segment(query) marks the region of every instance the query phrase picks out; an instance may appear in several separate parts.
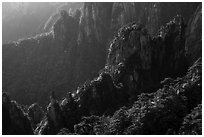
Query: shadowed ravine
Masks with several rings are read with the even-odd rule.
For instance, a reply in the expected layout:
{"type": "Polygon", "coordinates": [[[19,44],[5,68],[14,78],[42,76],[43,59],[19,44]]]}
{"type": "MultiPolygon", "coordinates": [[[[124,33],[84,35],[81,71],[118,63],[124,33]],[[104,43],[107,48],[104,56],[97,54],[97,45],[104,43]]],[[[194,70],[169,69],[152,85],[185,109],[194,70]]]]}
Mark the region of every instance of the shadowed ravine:
{"type": "Polygon", "coordinates": [[[202,24],[202,5],[198,4],[194,7],[189,5],[175,4],[183,12],[176,11],[172,11],[172,15],[166,13],[170,8],[163,3],[84,3],[82,10],[76,10],[71,16],[64,10],[60,11],[60,16],[49,33],[45,33],[26,39],[6,44],[3,44],[2,52],[3,74],[3,95],[2,112],[3,134],[51,134],[108,135],[129,134],[151,135],[178,134],[182,135],[202,134],[202,45],[202,24]],[[137,9],[146,9],[144,13],[137,9]],[[189,12],[184,11],[188,6],[189,12]],[[168,16],[168,23],[164,22],[168,16]],[[179,12],[180,16],[175,14],[179,12]]]}

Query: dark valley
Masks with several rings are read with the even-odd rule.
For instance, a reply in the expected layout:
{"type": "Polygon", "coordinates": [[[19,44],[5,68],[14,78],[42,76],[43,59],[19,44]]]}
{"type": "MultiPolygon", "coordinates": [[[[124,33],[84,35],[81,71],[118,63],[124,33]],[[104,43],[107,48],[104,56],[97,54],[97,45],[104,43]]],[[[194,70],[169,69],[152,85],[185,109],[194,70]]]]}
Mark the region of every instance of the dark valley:
{"type": "Polygon", "coordinates": [[[35,4],[27,4],[27,8],[22,15],[11,16],[14,12],[8,10],[9,4],[3,11],[3,20],[7,21],[3,26],[2,63],[2,134],[13,134],[62,135],[66,134],[79,135],[130,135],[134,134],[141,135],[189,135],[202,134],[202,11],[202,3],[176,2],[171,3],[165,2],[145,3],[141,2],[129,3],[110,2],[88,3],[43,3],[42,8],[37,12],[30,12],[35,10],[35,4]],[[17,32],[18,25],[10,21],[17,20],[19,24],[25,20],[31,20],[32,15],[36,16],[35,22],[29,23],[17,32]],[[42,9],[44,14],[40,14],[42,9]]]}

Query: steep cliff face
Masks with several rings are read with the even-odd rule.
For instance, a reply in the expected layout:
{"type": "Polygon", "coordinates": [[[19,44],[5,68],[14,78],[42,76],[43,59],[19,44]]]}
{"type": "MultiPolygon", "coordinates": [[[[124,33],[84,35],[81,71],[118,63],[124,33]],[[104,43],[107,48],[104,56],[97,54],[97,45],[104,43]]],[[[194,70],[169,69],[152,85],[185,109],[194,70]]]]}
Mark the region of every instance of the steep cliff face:
{"type": "Polygon", "coordinates": [[[184,18],[186,23],[187,22],[188,22],[191,16],[195,11],[197,7],[200,3],[183,3],[179,2],[175,3],[169,2],[164,2],[158,3],[160,2],[155,2],[147,3],[149,2],[143,3],[133,3],[130,2],[126,3],[114,3],[113,5],[112,12],[112,16],[111,27],[112,31],[117,33],[118,28],[129,23],[134,21],[135,22],[142,24],[149,30],[149,35],[154,36],[157,32],[161,25],[163,25],[169,21],[170,19],[178,14],[181,14],[184,18]]]}
{"type": "MultiPolygon", "coordinates": [[[[193,66],[189,68],[188,73],[182,78],[173,79],[169,82],[165,82],[162,88],[153,93],[143,93],[139,95],[137,100],[129,107],[123,107],[118,110],[111,116],[95,116],[99,114],[89,116],[95,112],[93,111],[89,115],[87,112],[83,113],[85,109],[80,105],[87,105],[86,110],[91,108],[97,110],[97,108],[92,108],[87,102],[97,97],[102,100],[102,94],[107,97],[112,95],[110,93],[107,95],[103,94],[102,90],[97,89],[93,90],[95,93],[85,98],[78,92],[78,97],[74,96],[69,93],[67,97],[59,103],[53,95],[50,97],[50,104],[48,105],[46,115],[35,130],[35,134],[83,134],[81,135],[94,134],[98,135],[111,134],[184,134],[182,135],[191,134],[202,134],[202,107],[201,103],[202,99],[201,97],[202,91],[202,60],[200,59],[195,62],[193,66]],[[83,100],[83,104],[79,103],[83,100]]],[[[26,115],[15,101],[10,101],[9,97],[5,94],[3,94],[3,134],[33,134],[32,128],[26,115]]],[[[84,95],[90,95],[91,90],[85,87],[84,95]]],[[[100,105],[97,107],[103,107],[104,103],[100,105]]],[[[102,83],[98,81],[100,86],[102,83]]],[[[119,93],[119,90],[115,91],[119,93]]]]}
{"type": "Polygon", "coordinates": [[[196,11],[188,23],[188,27],[186,28],[188,28],[186,34],[186,49],[189,55],[190,64],[191,64],[200,57],[202,56],[202,5],[199,5],[196,11]]]}
{"type": "Polygon", "coordinates": [[[177,16],[164,27],[162,27],[158,33],[158,36],[151,38],[146,29],[140,25],[135,24],[135,23],[127,25],[119,30],[118,34],[113,41],[110,47],[108,56],[106,69],[112,73],[113,77],[119,82],[125,83],[126,86],[128,86],[130,92],[133,91],[143,92],[147,91],[150,92],[154,89],[158,87],[161,80],[166,77],[176,77],[180,75],[185,74],[185,70],[187,69],[187,61],[185,55],[185,37],[184,39],[185,30],[183,18],[179,16],[177,16]],[[117,70],[118,67],[124,70],[117,70]]]}
{"type": "Polygon", "coordinates": [[[63,90],[69,89],[68,84],[72,79],[73,76],[71,75],[76,57],[76,50],[75,50],[77,42],[76,41],[78,31],[78,27],[77,22],[75,18],[70,16],[62,11],[62,16],[54,26],[53,32],[38,35],[34,37],[3,45],[3,54],[2,58],[3,68],[3,90],[10,92],[11,96],[13,97],[21,103],[25,104],[29,104],[33,102],[37,102],[45,104],[47,99],[46,98],[49,94],[49,92],[53,91],[58,90],[59,94],[62,94],[63,90]],[[22,99],[22,94],[24,96],[22,99]]]}
{"type": "MultiPolygon", "coordinates": [[[[78,88],[76,92],[68,97],[57,105],[61,106],[60,115],[66,114],[64,118],[69,115],[70,117],[65,119],[61,122],[56,119],[57,123],[61,123],[56,129],[67,128],[69,134],[73,133],[82,134],[174,134],[172,133],[178,134],[183,118],[202,100],[199,96],[201,93],[201,60],[197,61],[193,67],[191,67],[187,75],[182,78],[173,79],[171,78],[167,78],[159,84],[166,76],[178,78],[179,74],[183,75],[187,70],[184,65],[186,60],[184,52],[185,51],[184,26],[182,17],[177,16],[159,31],[159,36],[152,38],[147,33],[146,29],[134,23],[129,24],[121,28],[111,44],[109,55],[107,61],[107,65],[97,78],[91,81],[87,81],[84,85],[78,88]],[[131,109],[122,108],[118,111],[115,111],[123,106],[129,106],[136,102],[131,109]],[[163,123],[163,120],[168,123],[162,128],[158,127],[161,125],[156,123],[159,122],[163,123]],[[91,115],[104,116],[114,114],[112,118],[90,116],[91,115]],[[163,52],[160,56],[154,55],[161,52],[160,45],[163,45],[163,52]],[[160,78],[154,80],[153,73],[160,78]],[[62,110],[63,106],[70,106],[66,109],[62,110]],[[154,46],[155,51],[154,53],[150,46],[154,46]],[[154,68],[155,62],[159,63],[155,66],[160,70],[154,68]],[[131,121],[131,119],[138,119],[138,121],[131,121]],[[163,60],[158,60],[161,55],[163,60]],[[88,116],[87,118],[80,119],[84,116],[88,116]],[[78,125],[76,121],[82,121],[78,125]],[[139,44],[134,44],[133,40],[138,43],[139,44]],[[153,120],[151,120],[152,117],[157,117],[153,120]],[[174,71],[169,72],[169,68],[174,71]],[[143,113],[145,117],[140,117],[143,113]],[[165,119],[160,120],[161,116],[165,119]],[[147,124],[150,120],[151,125],[147,124]],[[65,126],[66,122],[70,125],[65,126]],[[151,48],[142,48],[148,46],[151,48]],[[168,55],[168,59],[164,57],[168,55]],[[152,127],[157,126],[156,129],[152,127]],[[158,57],[153,60],[154,57],[158,57]],[[138,125],[135,127],[132,125],[138,125]],[[159,90],[155,92],[158,88],[159,90]],[[191,95],[193,93],[196,95],[191,95]]],[[[37,132],[39,134],[49,134],[49,130],[45,130],[53,124],[48,124],[44,126],[42,123],[37,132]]],[[[55,134],[60,131],[59,129],[55,134]]]]}
{"type": "Polygon", "coordinates": [[[100,69],[104,66],[106,57],[105,44],[107,41],[109,30],[107,26],[109,23],[111,18],[109,13],[111,9],[111,5],[104,3],[86,3],[82,12],[83,14],[80,20],[81,11],[78,10],[70,16],[63,10],[59,13],[61,17],[54,23],[52,32],[38,35],[34,37],[3,45],[3,90],[10,92],[12,97],[24,104],[30,104],[33,102],[38,102],[44,105],[49,98],[46,98],[51,91],[57,91],[57,97],[62,96],[66,90],[71,90],[77,85],[82,83],[88,78],[94,77],[100,69]],[[21,98],[19,92],[26,95],[26,98],[21,98]]]}
{"type": "MultiPolygon", "coordinates": [[[[100,60],[97,50],[101,48],[105,48],[104,42],[106,40],[104,31],[111,31],[99,29],[105,24],[111,27],[111,19],[99,25],[96,21],[107,18],[108,12],[114,4],[102,6],[94,3],[87,3],[84,6],[81,19],[77,18],[79,16],[70,16],[64,11],[60,11],[61,17],[55,24],[51,33],[15,43],[8,44],[3,46],[7,52],[3,53],[3,62],[9,69],[3,72],[6,84],[3,82],[4,89],[20,98],[15,92],[19,83],[14,87],[7,86],[11,83],[8,78],[14,78],[16,81],[20,75],[29,76],[28,78],[33,78],[28,74],[37,74],[30,71],[26,72],[26,67],[20,65],[27,65],[34,71],[33,67],[40,67],[39,75],[46,75],[47,81],[38,81],[45,84],[40,87],[47,92],[37,94],[43,99],[52,91],[50,98],[50,102],[47,107],[46,114],[40,122],[36,120],[38,124],[34,130],[35,134],[201,134],[200,118],[202,86],[202,62],[200,58],[194,65],[187,70],[188,66],[185,48],[185,24],[182,16],[177,16],[159,30],[153,38],[145,25],[137,23],[130,23],[120,28],[110,43],[107,60],[105,67],[99,72],[99,76],[92,80],[88,80],[74,91],[67,94],[63,100],[57,101],[55,93],[59,95],[61,91],[65,93],[70,85],[68,84],[80,78],[84,78],[81,74],[91,73],[87,78],[97,73],[94,68],[90,69],[89,63],[98,69],[100,68],[96,61],[100,60]],[[97,10],[104,7],[108,8],[101,13],[97,10]],[[12,62],[19,69],[15,69],[8,63],[12,62]],[[42,71],[44,68],[43,62],[47,62],[46,71],[42,71]],[[8,72],[16,70],[18,76],[8,72]],[[59,85],[64,80],[67,84],[59,85]],[[73,75],[82,72],[76,77],[73,75]],[[43,63],[38,66],[39,61],[43,63]],[[9,56],[12,52],[14,56],[9,56]],[[30,62],[31,58],[35,61],[30,62]],[[26,46],[27,42],[30,47],[26,46]],[[195,115],[198,111],[199,115],[195,115]],[[190,129],[187,125],[191,125],[190,129]],[[34,50],[27,50],[32,48],[34,50]],[[104,41],[101,41],[102,37],[104,41]]],[[[33,134],[28,126],[20,125],[23,132],[18,134],[33,134]]],[[[15,123],[15,119],[10,120],[7,116],[9,107],[4,104],[4,112],[3,116],[15,123]]],[[[11,134],[7,124],[4,120],[5,134],[11,134]]],[[[22,87],[23,93],[29,97],[26,91],[32,91],[27,87],[22,87]]],[[[26,78],[21,85],[26,86],[24,82],[30,82],[26,78]]],[[[36,118],[30,115],[30,119],[33,120],[36,118]]],[[[23,118],[27,119],[25,113],[23,118]]],[[[17,127],[12,127],[11,130],[15,129],[17,127]]],[[[17,117],[17,121],[22,118],[17,117]]],[[[32,111],[32,107],[28,113],[32,111]]]]}
{"type": "MultiPolygon", "coordinates": [[[[131,46],[143,44],[141,55],[137,54],[133,54],[132,56],[141,56],[143,63],[141,66],[147,68],[151,67],[154,69],[144,69],[149,71],[150,70],[157,69],[158,66],[162,67],[161,63],[168,63],[163,60],[164,55],[168,49],[163,49],[164,45],[172,45],[176,43],[180,45],[175,38],[167,38],[168,40],[173,39],[176,41],[169,43],[171,44],[162,42],[165,38],[150,39],[149,37],[157,33],[157,30],[163,22],[165,15],[168,15],[168,19],[174,16],[178,13],[182,13],[183,10],[178,10],[172,11],[170,15],[167,11],[173,7],[171,6],[165,9],[165,3],[84,3],[82,10],[76,10],[71,16],[65,12],[58,13],[60,17],[53,26],[52,32],[40,35],[8,44],[4,44],[2,49],[3,53],[2,59],[3,65],[3,90],[10,92],[12,97],[21,103],[26,104],[31,104],[34,102],[45,105],[48,101],[48,96],[51,91],[56,91],[57,97],[63,96],[67,90],[71,91],[86,80],[97,76],[98,72],[105,65],[110,41],[117,32],[118,28],[130,22],[134,21],[142,25],[138,26],[138,30],[132,31],[129,35],[128,42],[122,42],[130,45],[131,46]],[[154,53],[155,51],[160,53],[159,49],[155,49],[153,48],[155,44],[148,44],[151,43],[156,43],[156,47],[160,48],[162,54],[154,53]],[[152,60],[160,60],[159,64],[152,60]],[[22,94],[27,97],[22,98],[22,94]],[[151,64],[153,61],[154,65],[151,64]]],[[[118,59],[129,54],[132,48],[127,48],[124,52],[118,59]]],[[[185,7],[189,7],[189,15],[195,7],[191,7],[189,2],[185,7]]],[[[139,72],[133,71],[135,79],[143,77],[141,76],[137,76],[139,72]]],[[[172,55],[168,61],[176,60],[176,55],[172,55]]],[[[183,9],[183,4],[174,5],[179,9],[183,9]]],[[[167,74],[165,69],[169,70],[167,66],[160,73],[167,74]]],[[[152,76],[148,73],[144,72],[145,76],[146,77],[152,76]]],[[[49,30],[52,25],[48,25],[47,30],[49,30]]],[[[185,20],[188,20],[189,16],[185,16],[185,20]]],[[[139,85],[144,87],[145,83],[139,85]]],[[[171,33],[176,33],[179,31],[175,30],[176,31],[171,33]]],[[[164,56],[168,59],[168,55],[164,56]]],[[[177,68],[170,67],[177,70],[177,68]]],[[[173,64],[170,65],[179,66],[173,64]]]]}
{"type": "Polygon", "coordinates": [[[132,22],[134,21],[141,24],[144,24],[149,31],[151,35],[154,35],[156,31],[157,31],[160,24],[159,21],[160,13],[161,6],[160,8],[160,3],[114,3],[112,11],[112,17],[111,28],[114,32],[117,31],[118,28],[130,22],[132,22]]]}
{"type": "Polygon", "coordinates": [[[75,72],[77,85],[82,83],[88,78],[92,78],[97,75],[98,70],[99,70],[104,67],[106,56],[106,48],[109,36],[110,30],[109,31],[110,26],[111,16],[112,3],[85,3],[83,8],[82,11],[82,18],[81,16],[79,27],[80,27],[79,31],[78,42],[78,57],[79,55],[78,61],[76,65],[76,74],[75,72]]]}
{"type": "Polygon", "coordinates": [[[80,123],[74,126],[75,128],[75,133],[84,135],[88,134],[101,135],[116,135],[120,134],[131,135],[135,134],[148,135],[181,134],[185,135],[188,134],[201,134],[202,130],[201,119],[201,115],[202,105],[200,104],[202,100],[200,96],[202,93],[202,87],[201,83],[202,79],[202,64],[200,59],[194,63],[192,67],[189,68],[188,72],[185,76],[180,78],[174,79],[170,82],[165,84],[164,86],[153,93],[143,93],[138,96],[138,100],[133,103],[132,107],[123,107],[118,110],[111,116],[107,117],[101,116],[102,117],[96,116],[84,117],[80,123]]]}

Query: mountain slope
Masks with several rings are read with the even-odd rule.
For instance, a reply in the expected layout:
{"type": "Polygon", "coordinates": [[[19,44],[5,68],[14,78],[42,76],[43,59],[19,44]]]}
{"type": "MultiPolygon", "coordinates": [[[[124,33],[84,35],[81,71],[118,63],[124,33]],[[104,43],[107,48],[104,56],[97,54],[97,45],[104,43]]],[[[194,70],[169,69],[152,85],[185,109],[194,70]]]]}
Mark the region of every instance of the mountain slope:
{"type": "MultiPolygon", "coordinates": [[[[185,20],[189,20],[189,16],[199,3],[188,3],[183,5],[182,3],[173,4],[176,9],[172,11],[170,15],[167,11],[171,9],[172,5],[168,7],[165,3],[84,3],[82,10],[74,10],[74,13],[64,13],[63,10],[57,14],[57,21],[54,17],[47,21],[45,28],[47,30],[51,30],[51,32],[20,40],[11,43],[3,44],[2,48],[3,80],[3,91],[9,92],[11,97],[18,101],[20,103],[29,105],[35,102],[37,102],[45,107],[49,100],[48,96],[52,91],[56,91],[57,98],[63,97],[67,91],[72,91],[78,86],[84,83],[88,79],[92,79],[97,76],[99,70],[101,70],[105,65],[110,42],[113,36],[117,34],[117,30],[124,25],[130,22],[135,21],[148,29],[149,36],[156,34],[158,29],[168,15],[168,19],[174,16],[178,13],[184,13],[185,20]],[[184,12],[186,7],[189,11],[188,14],[184,12]]],[[[158,59],[161,60],[164,56],[159,54],[153,54],[156,56],[150,60],[158,59]]],[[[161,64],[154,64],[154,69],[158,69],[161,64]]],[[[158,38],[153,43],[157,43],[163,44],[158,38]]],[[[150,72],[144,73],[146,74],[140,77],[148,77],[150,72]]],[[[163,78],[154,76],[157,82],[163,78]]],[[[69,9],[69,4],[61,9],[69,9]]],[[[172,54],[171,60],[168,60],[170,64],[174,58],[172,54]]],[[[143,35],[141,39],[145,38],[146,40],[146,34],[143,35]]],[[[163,71],[169,70],[166,64],[166,67],[163,71]]],[[[169,63],[164,61],[158,61],[161,63],[169,63]]],[[[165,73],[168,77],[167,73],[162,71],[158,73],[165,73]]],[[[146,82],[151,84],[151,79],[146,82]]],[[[77,7],[78,3],[76,4],[72,3],[77,7]]],[[[144,56],[149,53],[148,51],[144,56]]],[[[165,49],[166,52],[169,49],[165,49]]],[[[140,83],[138,86],[142,86],[140,83]]],[[[130,35],[135,35],[134,33],[130,35]]],[[[132,42],[134,43],[134,38],[132,42]]],[[[156,75],[157,73],[152,73],[156,75]]]]}
{"type": "MultiPolygon", "coordinates": [[[[105,134],[200,134],[202,128],[200,123],[201,119],[202,83],[202,59],[198,56],[195,63],[190,67],[188,52],[186,49],[186,27],[182,16],[177,16],[158,31],[156,36],[152,37],[145,25],[137,23],[130,23],[120,28],[110,43],[106,65],[103,69],[99,71],[99,76],[90,81],[88,80],[71,93],[65,90],[62,85],[58,86],[55,90],[51,89],[37,96],[48,97],[51,90],[50,102],[46,109],[46,113],[42,119],[35,123],[27,122],[35,117],[30,115],[28,120],[26,113],[30,114],[32,107],[27,108],[14,102],[11,108],[9,104],[12,102],[5,92],[3,95],[3,117],[4,134],[105,134]],[[56,96],[61,92],[67,93],[61,101],[56,96]],[[16,132],[19,127],[23,132],[16,132]],[[12,108],[18,108],[16,112],[12,108]],[[12,127],[8,125],[14,123],[12,127]],[[12,121],[9,123],[4,121],[12,121]]],[[[41,60],[43,62],[48,60],[49,69],[42,72],[50,72],[47,76],[49,80],[55,81],[58,75],[49,74],[59,69],[59,74],[64,69],[61,64],[67,63],[67,70],[63,72],[64,78],[68,77],[72,79],[74,67],[79,58],[79,53],[91,52],[98,37],[92,37],[98,35],[102,30],[96,28],[102,28],[96,23],[100,12],[96,12],[100,5],[92,3],[86,3],[85,8],[86,13],[80,21],[78,16],[70,16],[64,11],[60,11],[61,17],[55,24],[53,31],[48,34],[10,44],[3,46],[11,51],[18,56],[19,61],[13,62],[17,67],[21,64],[20,62],[25,61],[24,65],[28,65],[30,59],[25,57],[35,56],[39,52],[39,59],[33,67],[41,60]],[[28,50],[31,48],[36,49],[36,45],[39,49],[32,55],[33,50],[28,50]],[[57,62],[55,67],[56,60],[61,61],[66,54],[65,62],[57,62]],[[31,41],[33,42],[32,47],[24,46],[31,41]],[[78,50],[84,46],[91,49],[88,50],[78,50]],[[56,57],[60,57],[60,59],[52,60],[56,57]],[[24,51],[23,56],[19,51],[24,51]],[[49,55],[53,55],[51,61],[49,55]],[[53,67],[54,71],[50,71],[53,67]],[[45,60],[42,60],[43,56],[45,60]]],[[[9,59],[14,61],[16,56],[8,56],[9,52],[5,52],[4,57],[6,57],[5,61],[9,59]]],[[[92,57],[90,61],[94,61],[93,54],[81,54],[80,57],[92,57]]],[[[26,72],[23,65],[18,71],[24,70],[26,76],[33,73],[26,72]]],[[[36,108],[36,116],[41,110],[36,108]]],[[[15,93],[17,97],[21,98],[20,94],[15,93]]],[[[110,10],[112,5],[106,8],[110,10]]],[[[100,18],[106,18],[105,14],[100,18]]],[[[12,75],[8,76],[12,78],[16,78],[12,75]]],[[[60,83],[61,78],[56,80],[60,83]]],[[[45,68],[39,66],[40,70],[45,68]]],[[[40,71],[40,75],[45,74],[40,71]]],[[[17,74],[19,77],[22,73],[17,74]]],[[[11,65],[10,69],[14,69],[11,65]]],[[[42,89],[46,89],[43,85],[42,89]]],[[[78,69],[75,73],[79,72],[78,69]]]]}

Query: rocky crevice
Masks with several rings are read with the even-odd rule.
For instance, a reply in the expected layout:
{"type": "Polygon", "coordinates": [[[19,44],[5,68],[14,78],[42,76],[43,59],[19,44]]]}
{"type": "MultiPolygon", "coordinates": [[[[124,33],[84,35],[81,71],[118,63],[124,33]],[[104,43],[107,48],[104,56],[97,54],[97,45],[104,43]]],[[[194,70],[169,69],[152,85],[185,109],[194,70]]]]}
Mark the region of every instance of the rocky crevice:
{"type": "MultiPolygon", "coordinates": [[[[108,134],[201,134],[199,122],[193,125],[189,133],[185,123],[193,123],[187,118],[193,116],[196,120],[201,118],[192,115],[195,113],[190,111],[200,111],[200,107],[194,108],[201,103],[202,85],[202,64],[200,58],[191,68],[189,60],[197,60],[200,56],[193,58],[189,56],[189,50],[185,47],[195,39],[192,39],[196,31],[191,31],[190,36],[186,38],[186,33],[191,25],[186,27],[184,20],[181,16],[177,16],[156,32],[148,28],[148,26],[140,23],[130,23],[120,28],[110,43],[107,60],[105,65],[105,58],[101,59],[104,56],[97,55],[100,49],[104,51],[109,37],[114,34],[105,35],[104,32],[108,33],[112,29],[100,29],[106,26],[114,27],[111,24],[113,20],[109,20],[109,11],[114,10],[122,6],[123,14],[115,15],[115,19],[127,20],[131,20],[131,16],[124,19],[124,15],[131,12],[128,4],[126,5],[113,3],[109,4],[87,3],[84,7],[81,18],[78,13],[73,16],[68,15],[65,11],[60,11],[61,17],[55,24],[53,31],[47,34],[14,43],[3,45],[3,64],[8,67],[3,72],[3,89],[20,98],[15,92],[17,91],[15,87],[22,86],[19,90],[30,98],[32,94],[26,93],[38,90],[26,86],[25,82],[32,82],[38,80],[42,88],[38,92],[39,96],[43,91],[43,96],[40,96],[39,102],[46,97],[52,92],[45,114],[39,106],[35,104],[30,107],[27,112],[21,109],[16,102],[13,106],[19,110],[18,118],[10,120],[15,114],[9,112],[10,109],[9,102],[12,102],[6,94],[3,94],[3,104],[4,112],[3,117],[9,121],[20,124],[19,129],[21,128],[26,132],[19,133],[15,131],[17,127],[8,127],[10,123],[2,122],[5,129],[4,134],[108,134]],[[57,94],[65,93],[71,86],[66,84],[74,80],[73,86],[79,82],[94,76],[104,63],[105,67],[99,71],[99,76],[90,81],[88,80],[71,93],[70,91],[63,100],[58,101],[57,94]],[[17,80],[21,73],[29,79],[24,79],[11,87],[9,79],[13,79],[17,80]],[[46,68],[36,65],[47,61],[46,68]],[[13,59],[17,56],[8,56],[11,52],[18,56],[18,60],[13,59]],[[103,24],[97,24],[101,19],[107,20],[103,24]],[[9,71],[16,71],[18,75],[9,74],[9,71]],[[37,77],[33,74],[43,75],[43,77],[37,77]],[[32,68],[28,72],[25,66],[32,68]],[[35,64],[29,63],[32,58],[35,64]],[[93,65],[90,70],[87,64],[93,65]],[[152,32],[157,34],[152,38],[152,32]],[[103,60],[100,64],[97,63],[98,60],[103,60]],[[21,66],[15,69],[11,66],[21,66]],[[8,60],[13,61],[12,65],[11,64],[8,60]],[[165,125],[161,127],[162,123],[166,123],[165,125]],[[29,118],[24,114],[28,113],[29,118]],[[36,72],[33,67],[37,67],[36,72]],[[105,7],[105,10],[99,10],[105,7]]],[[[197,24],[194,30],[199,29],[200,6],[191,21],[197,24]]],[[[162,5],[148,4],[156,9],[162,5]]]]}

